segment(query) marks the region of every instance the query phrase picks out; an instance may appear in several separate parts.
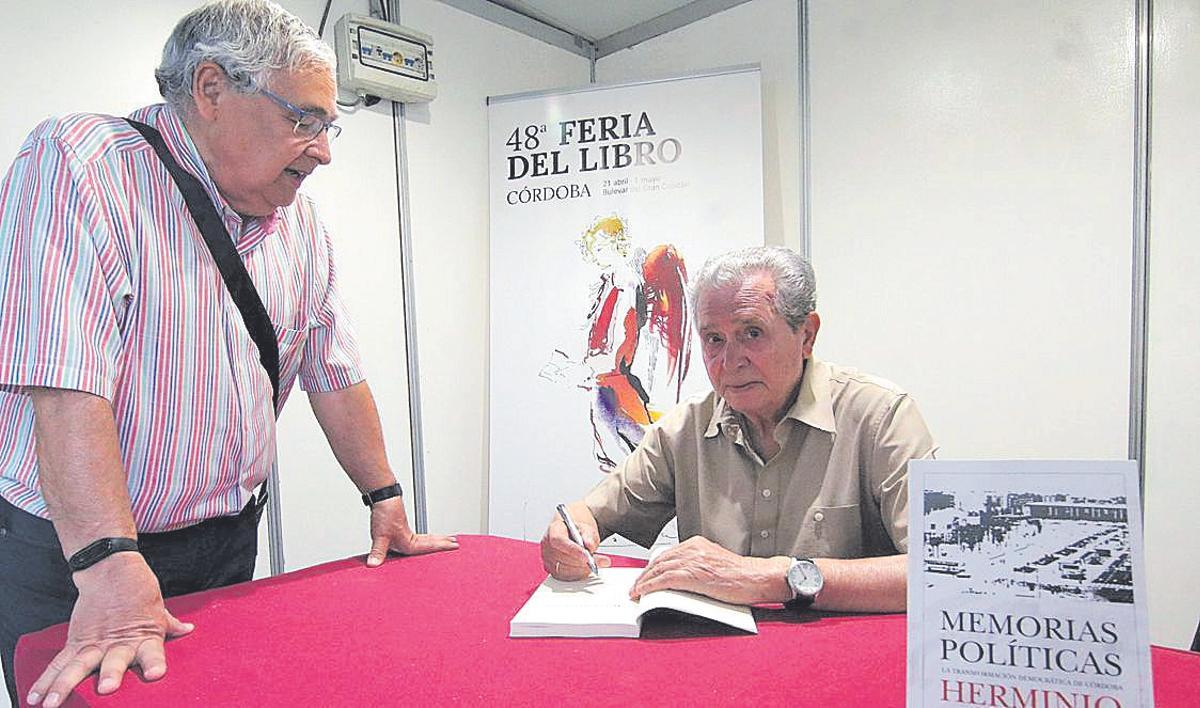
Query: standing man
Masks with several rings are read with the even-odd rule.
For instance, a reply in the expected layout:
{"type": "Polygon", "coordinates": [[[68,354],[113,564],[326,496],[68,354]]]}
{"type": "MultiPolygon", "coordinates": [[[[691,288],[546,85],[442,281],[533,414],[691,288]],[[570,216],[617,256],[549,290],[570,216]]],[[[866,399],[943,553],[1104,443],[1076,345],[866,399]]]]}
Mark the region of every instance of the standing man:
{"type": "MultiPolygon", "coordinates": [[[[166,673],[164,639],[192,631],[164,608],[162,597],[245,581],[253,576],[259,506],[253,495],[276,459],[273,387],[256,345],[174,180],[144,135],[123,119],[87,113],[45,121],[26,139],[0,189],[0,573],[0,652],[14,705],[13,653],[19,635],[70,619],[67,645],[35,683],[26,701],[55,708],[84,677],[99,670],[99,693],[112,693],[135,663],[151,681],[166,673]]],[[[158,131],[169,155],[199,182],[261,299],[278,345],[278,405],[298,378],[339,462],[371,507],[369,567],[379,565],[389,550],[410,554],[457,548],[456,538],[413,534],[384,448],[381,426],[336,285],[330,241],[311,201],[296,192],[308,175],[330,161],[330,140],[338,134],[333,53],[310,28],[268,0],[221,0],[184,16],[168,40],[156,75],[165,104],[140,109],[130,117],[158,131]]]]}
{"type": "MultiPolygon", "coordinates": [[[[568,506],[590,552],[614,532],[648,547],[672,516],[677,516],[681,544],[656,557],[631,589],[634,598],[659,589],[688,590],[739,604],[777,602],[847,611],[903,611],[906,603],[907,465],[910,459],[932,457],[937,449],[912,399],[890,382],[814,358],[811,352],[819,329],[813,272],[807,261],[784,247],[756,247],[723,254],[708,261],[693,285],[693,310],[712,393],[682,403],[653,426],[630,456],[583,499],[568,506]]],[[[587,554],[569,539],[563,522],[555,517],[541,543],[545,570],[561,580],[579,579],[588,575],[587,554]]]]}

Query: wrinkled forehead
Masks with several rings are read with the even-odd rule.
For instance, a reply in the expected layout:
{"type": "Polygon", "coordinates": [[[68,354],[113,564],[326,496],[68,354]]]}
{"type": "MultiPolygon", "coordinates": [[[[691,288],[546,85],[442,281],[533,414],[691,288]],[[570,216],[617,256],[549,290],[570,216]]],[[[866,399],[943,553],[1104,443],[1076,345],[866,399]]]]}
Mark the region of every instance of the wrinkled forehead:
{"type": "Polygon", "coordinates": [[[702,291],[697,302],[697,324],[701,329],[739,323],[762,323],[769,322],[778,315],[776,304],[776,290],[773,280],[769,275],[755,273],[749,275],[741,280],[702,291]]]}

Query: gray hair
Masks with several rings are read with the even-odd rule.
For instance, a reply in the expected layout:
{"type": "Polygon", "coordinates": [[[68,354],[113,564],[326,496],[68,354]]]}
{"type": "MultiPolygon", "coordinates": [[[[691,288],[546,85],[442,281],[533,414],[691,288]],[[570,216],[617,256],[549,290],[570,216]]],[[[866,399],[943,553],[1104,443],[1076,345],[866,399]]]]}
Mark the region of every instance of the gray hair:
{"type": "Polygon", "coordinates": [[[815,275],[811,265],[806,259],[788,248],[777,246],[758,246],[730,251],[708,259],[693,282],[691,296],[692,311],[698,316],[700,295],[710,291],[740,284],[751,274],[764,273],[772,277],[776,290],[775,309],[795,332],[800,328],[809,314],[816,309],[815,275]]]}
{"type": "Polygon", "coordinates": [[[223,69],[234,89],[242,93],[252,93],[264,88],[274,72],[300,70],[312,67],[324,67],[335,73],[336,61],[333,51],[315,32],[296,17],[269,0],[217,0],[194,10],[179,21],[164,47],[161,64],[155,72],[160,93],[177,111],[185,112],[193,108],[192,85],[196,69],[203,62],[211,60],[223,69]]]}

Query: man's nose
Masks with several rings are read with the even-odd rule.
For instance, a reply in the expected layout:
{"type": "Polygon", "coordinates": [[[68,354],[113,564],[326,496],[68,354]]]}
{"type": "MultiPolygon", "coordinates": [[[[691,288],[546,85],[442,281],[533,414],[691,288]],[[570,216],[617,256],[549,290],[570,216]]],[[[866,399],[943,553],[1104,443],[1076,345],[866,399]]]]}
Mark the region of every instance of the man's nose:
{"type": "Polygon", "coordinates": [[[308,144],[304,152],[319,162],[320,165],[328,165],[331,161],[331,151],[329,139],[327,131],[323,130],[308,144]]]}
{"type": "Polygon", "coordinates": [[[723,362],[725,368],[730,369],[737,368],[745,364],[744,347],[736,339],[731,339],[725,345],[723,354],[724,354],[723,362]]]}

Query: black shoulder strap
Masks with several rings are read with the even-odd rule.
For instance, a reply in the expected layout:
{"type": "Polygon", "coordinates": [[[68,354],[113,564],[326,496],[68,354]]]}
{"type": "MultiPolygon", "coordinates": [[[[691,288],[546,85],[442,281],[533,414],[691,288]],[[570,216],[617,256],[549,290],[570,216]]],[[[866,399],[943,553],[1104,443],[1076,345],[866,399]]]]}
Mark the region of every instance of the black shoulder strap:
{"type": "Polygon", "coordinates": [[[131,119],[125,120],[140,133],[152,147],[181,191],[191,216],[199,228],[229,291],[259,352],[260,361],[268,375],[272,386],[274,409],[278,411],[279,379],[279,363],[278,344],[270,318],[222,220],[199,180],[182,168],[169,151],[160,133],[153,127],[131,119]]]}

